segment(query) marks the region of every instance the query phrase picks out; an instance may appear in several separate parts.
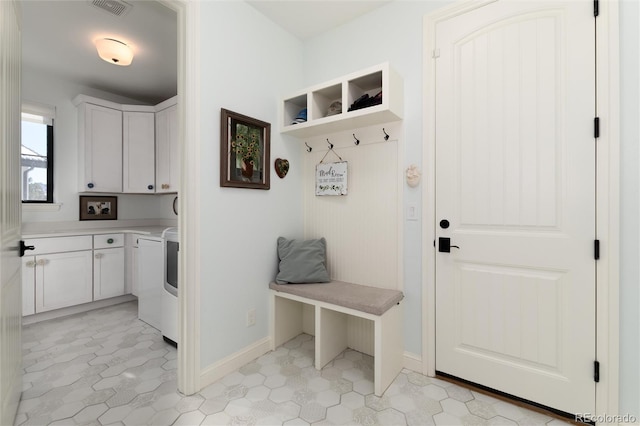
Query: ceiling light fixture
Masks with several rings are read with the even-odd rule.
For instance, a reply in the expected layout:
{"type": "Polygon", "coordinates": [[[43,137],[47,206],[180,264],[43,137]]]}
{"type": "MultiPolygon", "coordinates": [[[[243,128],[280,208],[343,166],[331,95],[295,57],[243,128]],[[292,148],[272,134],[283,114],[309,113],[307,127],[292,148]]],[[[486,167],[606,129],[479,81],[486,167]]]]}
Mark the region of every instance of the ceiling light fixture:
{"type": "Polygon", "coordinates": [[[130,47],[121,41],[109,38],[104,38],[102,39],[98,39],[95,43],[100,58],[110,63],[121,66],[127,66],[131,64],[133,57],[133,53],[130,47]]]}

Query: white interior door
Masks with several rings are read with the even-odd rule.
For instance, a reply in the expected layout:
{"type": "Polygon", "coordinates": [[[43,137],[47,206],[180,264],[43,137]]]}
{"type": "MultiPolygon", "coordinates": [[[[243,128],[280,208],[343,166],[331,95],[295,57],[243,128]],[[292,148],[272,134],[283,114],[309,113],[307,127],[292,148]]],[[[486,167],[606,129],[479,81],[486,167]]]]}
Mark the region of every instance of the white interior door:
{"type": "Polygon", "coordinates": [[[21,286],[21,262],[18,249],[21,231],[20,166],[21,77],[21,41],[20,24],[15,2],[11,1],[0,1],[0,405],[0,425],[13,425],[22,387],[21,309],[22,305],[21,286]]]}
{"type": "Polygon", "coordinates": [[[593,413],[595,408],[594,362],[595,358],[595,143],[593,133],[595,102],[595,41],[592,1],[536,1],[500,0],[438,23],[436,29],[436,160],[436,237],[451,239],[451,252],[436,252],[436,370],[570,413],[593,413]]]}

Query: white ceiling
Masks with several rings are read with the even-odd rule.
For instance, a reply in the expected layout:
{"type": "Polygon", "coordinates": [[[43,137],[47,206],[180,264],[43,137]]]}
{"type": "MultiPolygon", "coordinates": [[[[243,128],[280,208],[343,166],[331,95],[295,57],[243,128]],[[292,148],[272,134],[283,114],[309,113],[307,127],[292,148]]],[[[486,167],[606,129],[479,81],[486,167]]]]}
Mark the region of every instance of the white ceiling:
{"type": "Polygon", "coordinates": [[[246,0],[249,4],[261,12],[270,19],[301,40],[309,39],[352,20],[386,4],[391,1],[343,0],[293,0],[281,0],[277,1],[267,0],[246,0]]]}
{"type": "MultiPolygon", "coordinates": [[[[79,84],[152,104],[174,96],[177,92],[177,22],[175,12],[155,1],[141,0],[127,0],[133,7],[123,16],[116,16],[93,6],[90,0],[23,0],[22,4],[23,22],[23,67],[64,77],[79,84]],[[126,67],[109,64],[98,57],[93,40],[104,37],[115,38],[131,45],[134,51],[133,63],[126,67]]],[[[308,39],[345,23],[385,4],[390,1],[344,0],[340,1],[294,0],[260,0],[246,2],[302,41],[308,39]]]]}

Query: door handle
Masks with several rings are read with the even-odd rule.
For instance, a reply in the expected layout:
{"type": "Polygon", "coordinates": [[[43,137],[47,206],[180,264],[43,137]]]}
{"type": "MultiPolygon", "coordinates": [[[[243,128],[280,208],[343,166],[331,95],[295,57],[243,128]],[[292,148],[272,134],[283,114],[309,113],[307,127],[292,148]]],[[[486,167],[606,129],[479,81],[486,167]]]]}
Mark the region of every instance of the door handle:
{"type": "Polygon", "coordinates": [[[441,252],[449,253],[451,250],[451,248],[455,248],[460,249],[460,247],[455,245],[451,245],[451,239],[447,237],[439,237],[439,242],[438,251],[441,252]]]}
{"type": "Polygon", "coordinates": [[[35,246],[32,245],[28,246],[24,244],[26,243],[22,240],[21,239],[19,248],[20,252],[20,257],[23,257],[25,253],[25,251],[30,250],[35,250],[35,246]]]}

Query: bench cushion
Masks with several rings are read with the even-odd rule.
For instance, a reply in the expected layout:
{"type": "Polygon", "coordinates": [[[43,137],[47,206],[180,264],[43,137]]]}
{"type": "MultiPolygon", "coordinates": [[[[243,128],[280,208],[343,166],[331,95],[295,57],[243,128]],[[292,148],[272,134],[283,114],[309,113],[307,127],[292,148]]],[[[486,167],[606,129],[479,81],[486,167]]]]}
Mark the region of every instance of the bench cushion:
{"type": "Polygon", "coordinates": [[[274,290],[299,296],[314,300],[325,302],[380,316],[404,298],[403,293],[397,290],[385,289],[338,281],[333,281],[326,283],[296,284],[278,284],[274,282],[270,283],[269,287],[274,290]]]}

